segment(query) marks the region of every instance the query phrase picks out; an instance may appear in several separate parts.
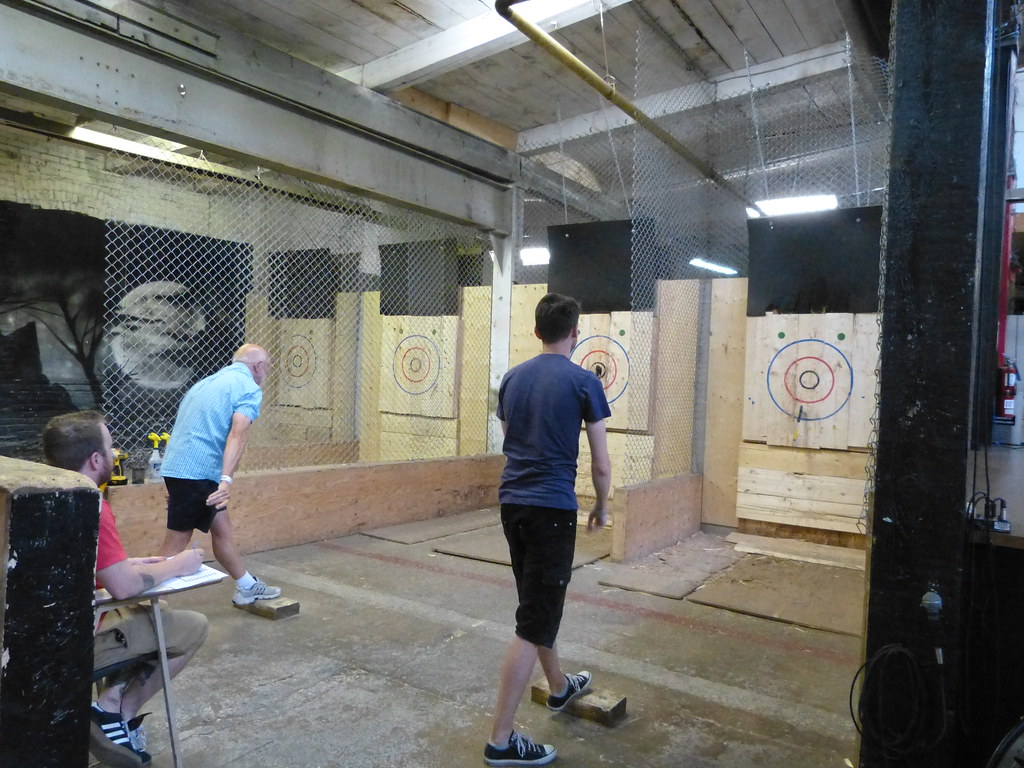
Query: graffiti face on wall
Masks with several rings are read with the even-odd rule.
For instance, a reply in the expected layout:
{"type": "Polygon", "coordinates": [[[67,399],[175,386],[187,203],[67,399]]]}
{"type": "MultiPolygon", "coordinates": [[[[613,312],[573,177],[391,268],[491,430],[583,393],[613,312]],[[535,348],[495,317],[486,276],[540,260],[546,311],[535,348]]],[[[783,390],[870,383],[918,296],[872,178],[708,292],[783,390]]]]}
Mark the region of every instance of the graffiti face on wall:
{"type": "Polygon", "coordinates": [[[250,250],[249,245],[163,229],[104,221],[80,214],[45,210],[0,200],[0,364],[0,454],[38,459],[38,437],[48,417],[78,408],[100,408],[107,411],[115,437],[123,447],[143,446],[145,433],[169,429],[181,397],[191,384],[227,363],[242,339],[245,297],[249,290],[250,250]]]}

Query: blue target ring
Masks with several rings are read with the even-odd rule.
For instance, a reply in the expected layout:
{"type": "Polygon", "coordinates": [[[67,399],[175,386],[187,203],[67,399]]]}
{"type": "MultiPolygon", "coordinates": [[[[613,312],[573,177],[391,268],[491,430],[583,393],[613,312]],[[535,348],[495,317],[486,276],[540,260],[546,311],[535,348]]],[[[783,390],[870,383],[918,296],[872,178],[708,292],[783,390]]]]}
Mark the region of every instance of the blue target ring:
{"type": "Polygon", "coordinates": [[[396,384],[402,391],[414,396],[426,394],[438,383],[441,365],[441,356],[438,346],[428,337],[421,335],[411,335],[402,339],[397,345],[393,354],[393,376],[396,384]]]}
{"type": "MultiPolygon", "coordinates": [[[[821,339],[806,338],[793,341],[780,348],[771,359],[767,369],[765,382],[767,391],[774,405],[782,412],[801,421],[815,421],[830,418],[843,409],[850,399],[854,384],[854,377],[852,367],[848,359],[843,352],[834,345],[821,339]],[[834,351],[845,364],[848,375],[847,390],[844,399],[835,409],[825,415],[808,415],[802,411],[794,413],[781,405],[776,398],[771,386],[771,376],[773,367],[780,356],[788,349],[802,343],[814,343],[823,345],[834,351]]],[[[828,370],[835,376],[834,371],[829,365],[828,370]]],[[[833,385],[839,385],[838,379],[833,385]]]]}
{"type": "Polygon", "coordinates": [[[594,372],[602,383],[609,405],[622,397],[629,385],[629,372],[630,362],[628,353],[620,343],[611,337],[603,335],[592,335],[578,342],[570,354],[570,359],[577,364],[594,372]],[[584,350],[583,346],[589,342],[594,342],[584,350]],[[621,356],[623,365],[616,358],[621,356]]]}

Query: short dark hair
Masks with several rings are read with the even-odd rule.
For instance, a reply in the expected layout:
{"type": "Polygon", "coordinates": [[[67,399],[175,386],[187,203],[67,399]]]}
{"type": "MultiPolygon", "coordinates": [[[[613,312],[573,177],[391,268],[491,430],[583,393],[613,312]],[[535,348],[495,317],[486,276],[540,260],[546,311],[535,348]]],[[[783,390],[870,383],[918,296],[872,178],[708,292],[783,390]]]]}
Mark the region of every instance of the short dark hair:
{"type": "Polygon", "coordinates": [[[580,303],[574,298],[554,293],[548,293],[539,301],[535,311],[535,325],[538,335],[544,343],[554,343],[564,340],[577,325],[581,309],[580,303]]]}
{"type": "Polygon", "coordinates": [[[102,426],[105,422],[105,414],[94,410],[84,410],[56,416],[50,420],[44,430],[42,438],[44,454],[48,463],[57,467],[75,471],[79,470],[92,454],[104,450],[102,426]]]}

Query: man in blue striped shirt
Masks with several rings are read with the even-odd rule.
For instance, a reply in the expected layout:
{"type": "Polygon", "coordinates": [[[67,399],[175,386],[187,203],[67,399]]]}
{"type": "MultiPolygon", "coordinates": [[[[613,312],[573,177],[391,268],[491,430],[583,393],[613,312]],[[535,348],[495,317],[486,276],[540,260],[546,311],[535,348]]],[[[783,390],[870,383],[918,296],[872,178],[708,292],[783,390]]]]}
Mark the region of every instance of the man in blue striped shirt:
{"type": "Polygon", "coordinates": [[[254,344],[244,344],[235,354],[230,365],[196,383],[182,399],[162,464],[162,473],[168,493],[167,531],[159,554],[169,557],[187,548],[194,529],[210,532],[214,556],[236,581],[235,606],[280,596],[281,588],[269,586],[248,572],[234,540],[232,524],[227,511],[234,473],[240,462],[247,441],[250,424],[258,417],[262,400],[262,384],[269,373],[270,359],[266,349],[254,344]]]}

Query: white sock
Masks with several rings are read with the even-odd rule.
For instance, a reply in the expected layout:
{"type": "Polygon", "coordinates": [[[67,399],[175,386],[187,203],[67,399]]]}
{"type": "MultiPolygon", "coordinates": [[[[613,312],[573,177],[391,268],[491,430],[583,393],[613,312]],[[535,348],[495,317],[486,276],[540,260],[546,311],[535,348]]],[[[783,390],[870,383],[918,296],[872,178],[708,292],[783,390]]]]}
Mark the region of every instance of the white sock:
{"type": "Polygon", "coordinates": [[[556,698],[560,698],[564,696],[568,693],[569,689],[569,681],[567,677],[563,675],[564,684],[563,688],[560,693],[554,694],[556,698]]]}
{"type": "Polygon", "coordinates": [[[257,579],[251,575],[247,570],[243,576],[236,580],[236,585],[238,589],[245,590],[252,588],[256,584],[257,579]]]}

